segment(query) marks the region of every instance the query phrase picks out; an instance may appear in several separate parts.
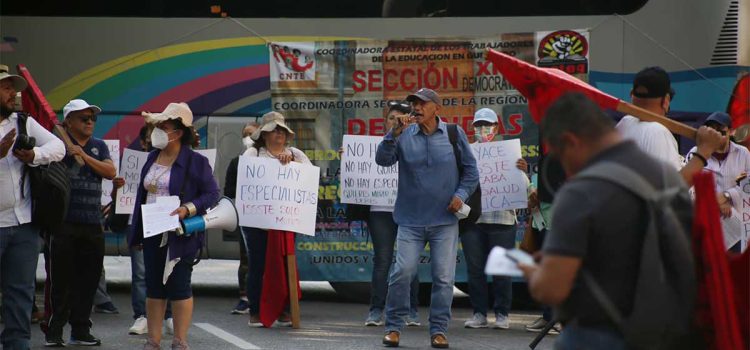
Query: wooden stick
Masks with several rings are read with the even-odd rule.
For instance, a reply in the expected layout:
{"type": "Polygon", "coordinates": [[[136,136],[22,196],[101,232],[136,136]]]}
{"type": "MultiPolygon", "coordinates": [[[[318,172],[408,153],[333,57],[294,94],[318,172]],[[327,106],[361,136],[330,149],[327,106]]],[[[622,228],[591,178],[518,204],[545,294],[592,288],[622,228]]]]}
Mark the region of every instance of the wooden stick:
{"type": "Polygon", "coordinates": [[[289,288],[290,310],[291,313],[292,327],[297,330],[300,326],[300,313],[297,283],[296,254],[288,254],[287,257],[287,272],[289,288]]]}
{"type": "Polygon", "coordinates": [[[663,125],[673,133],[687,137],[694,140],[696,137],[696,129],[690,126],[657,114],[624,101],[620,101],[616,109],[617,111],[631,115],[643,121],[657,122],[663,125]]]}
{"type": "MultiPolygon", "coordinates": [[[[56,124],[53,129],[55,133],[62,140],[65,145],[66,149],[70,149],[73,145],[73,144],[64,128],[60,125],[56,124]]],[[[80,166],[84,166],[84,161],[81,156],[77,155],[74,156],[74,157],[76,161],[80,166]]]]}

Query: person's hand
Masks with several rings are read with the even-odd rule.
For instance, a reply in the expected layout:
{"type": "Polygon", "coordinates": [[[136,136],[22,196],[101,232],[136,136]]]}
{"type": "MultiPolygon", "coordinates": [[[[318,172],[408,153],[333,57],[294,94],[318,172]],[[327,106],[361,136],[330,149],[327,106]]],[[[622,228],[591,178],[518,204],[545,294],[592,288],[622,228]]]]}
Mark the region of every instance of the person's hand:
{"type": "Polygon", "coordinates": [[[279,154],[277,157],[282,164],[285,165],[292,161],[293,160],[293,156],[291,154],[287,154],[281,153],[283,154],[279,154]]]}
{"type": "Polygon", "coordinates": [[[67,149],[67,154],[71,156],[79,156],[83,158],[85,156],[85,152],[80,145],[70,145],[67,149]]]}
{"type": "Polygon", "coordinates": [[[14,143],[16,134],[16,131],[17,130],[13,129],[5,135],[0,141],[0,159],[3,158],[7,155],[9,150],[10,150],[14,143]]]}
{"type": "Polygon", "coordinates": [[[392,129],[392,133],[393,137],[398,137],[402,133],[403,129],[414,121],[414,118],[409,115],[396,115],[395,117],[397,122],[397,126],[392,129]]]}
{"type": "Polygon", "coordinates": [[[530,280],[532,275],[537,271],[538,267],[538,266],[533,265],[529,265],[521,263],[520,262],[517,266],[523,273],[524,277],[526,280],[530,280]]]}
{"type": "Polygon", "coordinates": [[[516,167],[520,170],[524,172],[527,172],[528,170],[528,164],[523,158],[519,158],[516,163],[516,167]]]}
{"type": "Polygon", "coordinates": [[[35,154],[33,149],[29,150],[26,150],[18,149],[13,151],[13,155],[22,162],[28,164],[32,163],[35,157],[35,154]]]}
{"type": "Polygon", "coordinates": [[[459,197],[455,196],[452,199],[450,204],[447,209],[449,211],[452,213],[459,211],[462,207],[464,203],[463,202],[459,197]]]}
{"type": "Polygon", "coordinates": [[[537,190],[536,189],[531,191],[528,198],[528,208],[531,209],[535,209],[539,207],[539,203],[537,190]]]}
{"type": "Polygon", "coordinates": [[[731,217],[732,213],[732,206],[730,202],[723,194],[724,193],[720,193],[718,194],[717,195],[717,201],[719,205],[720,213],[723,218],[727,218],[731,217]]]}
{"type": "Polygon", "coordinates": [[[118,189],[123,186],[124,186],[125,182],[124,178],[120,177],[116,177],[112,179],[113,189],[118,189]]]}
{"type": "Polygon", "coordinates": [[[174,216],[172,215],[177,215],[179,216],[179,220],[183,220],[189,214],[188,209],[182,206],[180,206],[169,215],[174,216]]]}
{"type": "Polygon", "coordinates": [[[708,159],[711,155],[713,153],[720,149],[724,145],[726,141],[725,136],[713,129],[706,126],[702,126],[697,130],[696,137],[696,142],[698,153],[699,153],[708,159]]]}

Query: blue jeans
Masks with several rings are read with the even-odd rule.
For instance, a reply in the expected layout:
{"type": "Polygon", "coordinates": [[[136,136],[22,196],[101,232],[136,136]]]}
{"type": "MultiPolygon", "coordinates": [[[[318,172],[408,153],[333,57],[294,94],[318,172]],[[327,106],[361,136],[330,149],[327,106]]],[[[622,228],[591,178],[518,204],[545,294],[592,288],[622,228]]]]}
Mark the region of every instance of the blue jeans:
{"type": "MultiPolygon", "coordinates": [[[[516,225],[488,224],[476,224],[472,223],[465,226],[461,236],[462,245],[467,267],[469,294],[474,313],[480,313],[486,316],[488,309],[488,289],[487,276],[484,271],[489,253],[494,246],[498,246],[508,249],[515,248],[516,225]]],[[[504,276],[493,276],[492,283],[494,302],[493,308],[495,313],[507,316],[511,307],[512,295],[512,281],[510,277],[504,276]]]]}
{"type": "Polygon", "coordinates": [[[606,329],[583,327],[575,325],[571,325],[565,327],[555,343],[555,350],[627,350],[628,348],[623,337],[615,331],[606,329]]]}
{"type": "Polygon", "coordinates": [[[432,281],[431,302],[429,319],[431,335],[446,333],[451,316],[451,307],[453,296],[457,250],[458,234],[458,223],[450,225],[422,227],[413,227],[399,226],[397,237],[397,255],[395,265],[390,275],[386,306],[386,332],[395,331],[399,332],[403,329],[410,305],[409,286],[417,273],[420,255],[426,244],[429,243],[432,281]]]}
{"type": "Polygon", "coordinates": [[[36,268],[40,249],[40,239],[37,229],[30,224],[0,228],[0,282],[2,290],[2,317],[4,321],[4,328],[0,337],[3,349],[23,350],[29,349],[31,333],[30,329],[31,321],[31,316],[35,287],[36,268]]]}
{"type": "MultiPolygon", "coordinates": [[[[145,267],[143,254],[143,250],[132,247],[130,247],[131,271],[131,302],[133,313],[133,319],[136,319],[142,316],[146,316],[145,302],[146,296],[145,267]]],[[[165,315],[165,319],[172,318],[171,302],[170,304],[168,301],[165,315]]]]}
{"type": "MultiPolygon", "coordinates": [[[[384,310],[388,288],[388,276],[393,261],[394,247],[398,228],[393,220],[392,213],[388,212],[376,212],[370,211],[369,216],[368,225],[373,244],[373,249],[374,253],[371,286],[371,290],[370,311],[375,310],[384,310]]],[[[410,287],[410,316],[417,317],[418,306],[419,280],[416,273],[410,287]]]]}

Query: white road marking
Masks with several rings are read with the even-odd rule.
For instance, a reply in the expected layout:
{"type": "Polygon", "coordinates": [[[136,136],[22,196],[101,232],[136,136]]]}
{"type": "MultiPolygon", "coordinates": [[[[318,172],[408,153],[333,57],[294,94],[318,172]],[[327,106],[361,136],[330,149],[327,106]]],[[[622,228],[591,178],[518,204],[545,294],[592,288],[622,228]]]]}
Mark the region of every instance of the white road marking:
{"type": "Polygon", "coordinates": [[[232,344],[241,349],[246,350],[255,350],[260,348],[255,345],[244,340],[217,327],[211,324],[207,323],[195,323],[194,326],[201,328],[207,332],[212,334],[225,341],[232,344]]]}

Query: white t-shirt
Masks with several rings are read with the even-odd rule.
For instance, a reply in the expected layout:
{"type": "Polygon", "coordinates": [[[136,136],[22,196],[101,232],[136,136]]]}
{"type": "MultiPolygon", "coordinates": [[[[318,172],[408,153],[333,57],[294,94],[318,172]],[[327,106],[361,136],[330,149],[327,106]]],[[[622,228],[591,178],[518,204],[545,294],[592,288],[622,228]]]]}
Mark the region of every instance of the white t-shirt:
{"type": "Polygon", "coordinates": [[[670,131],[664,126],[657,122],[651,122],[641,121],[637,118],[629,115],[625,115],[616,126],[617,129],[625,139],[632,140],[638,145],[641,150],[654,157],[673,165],[678,172],[683,167],[683,161],[678,151],[678,145],[676,140],[670,131]]]}

